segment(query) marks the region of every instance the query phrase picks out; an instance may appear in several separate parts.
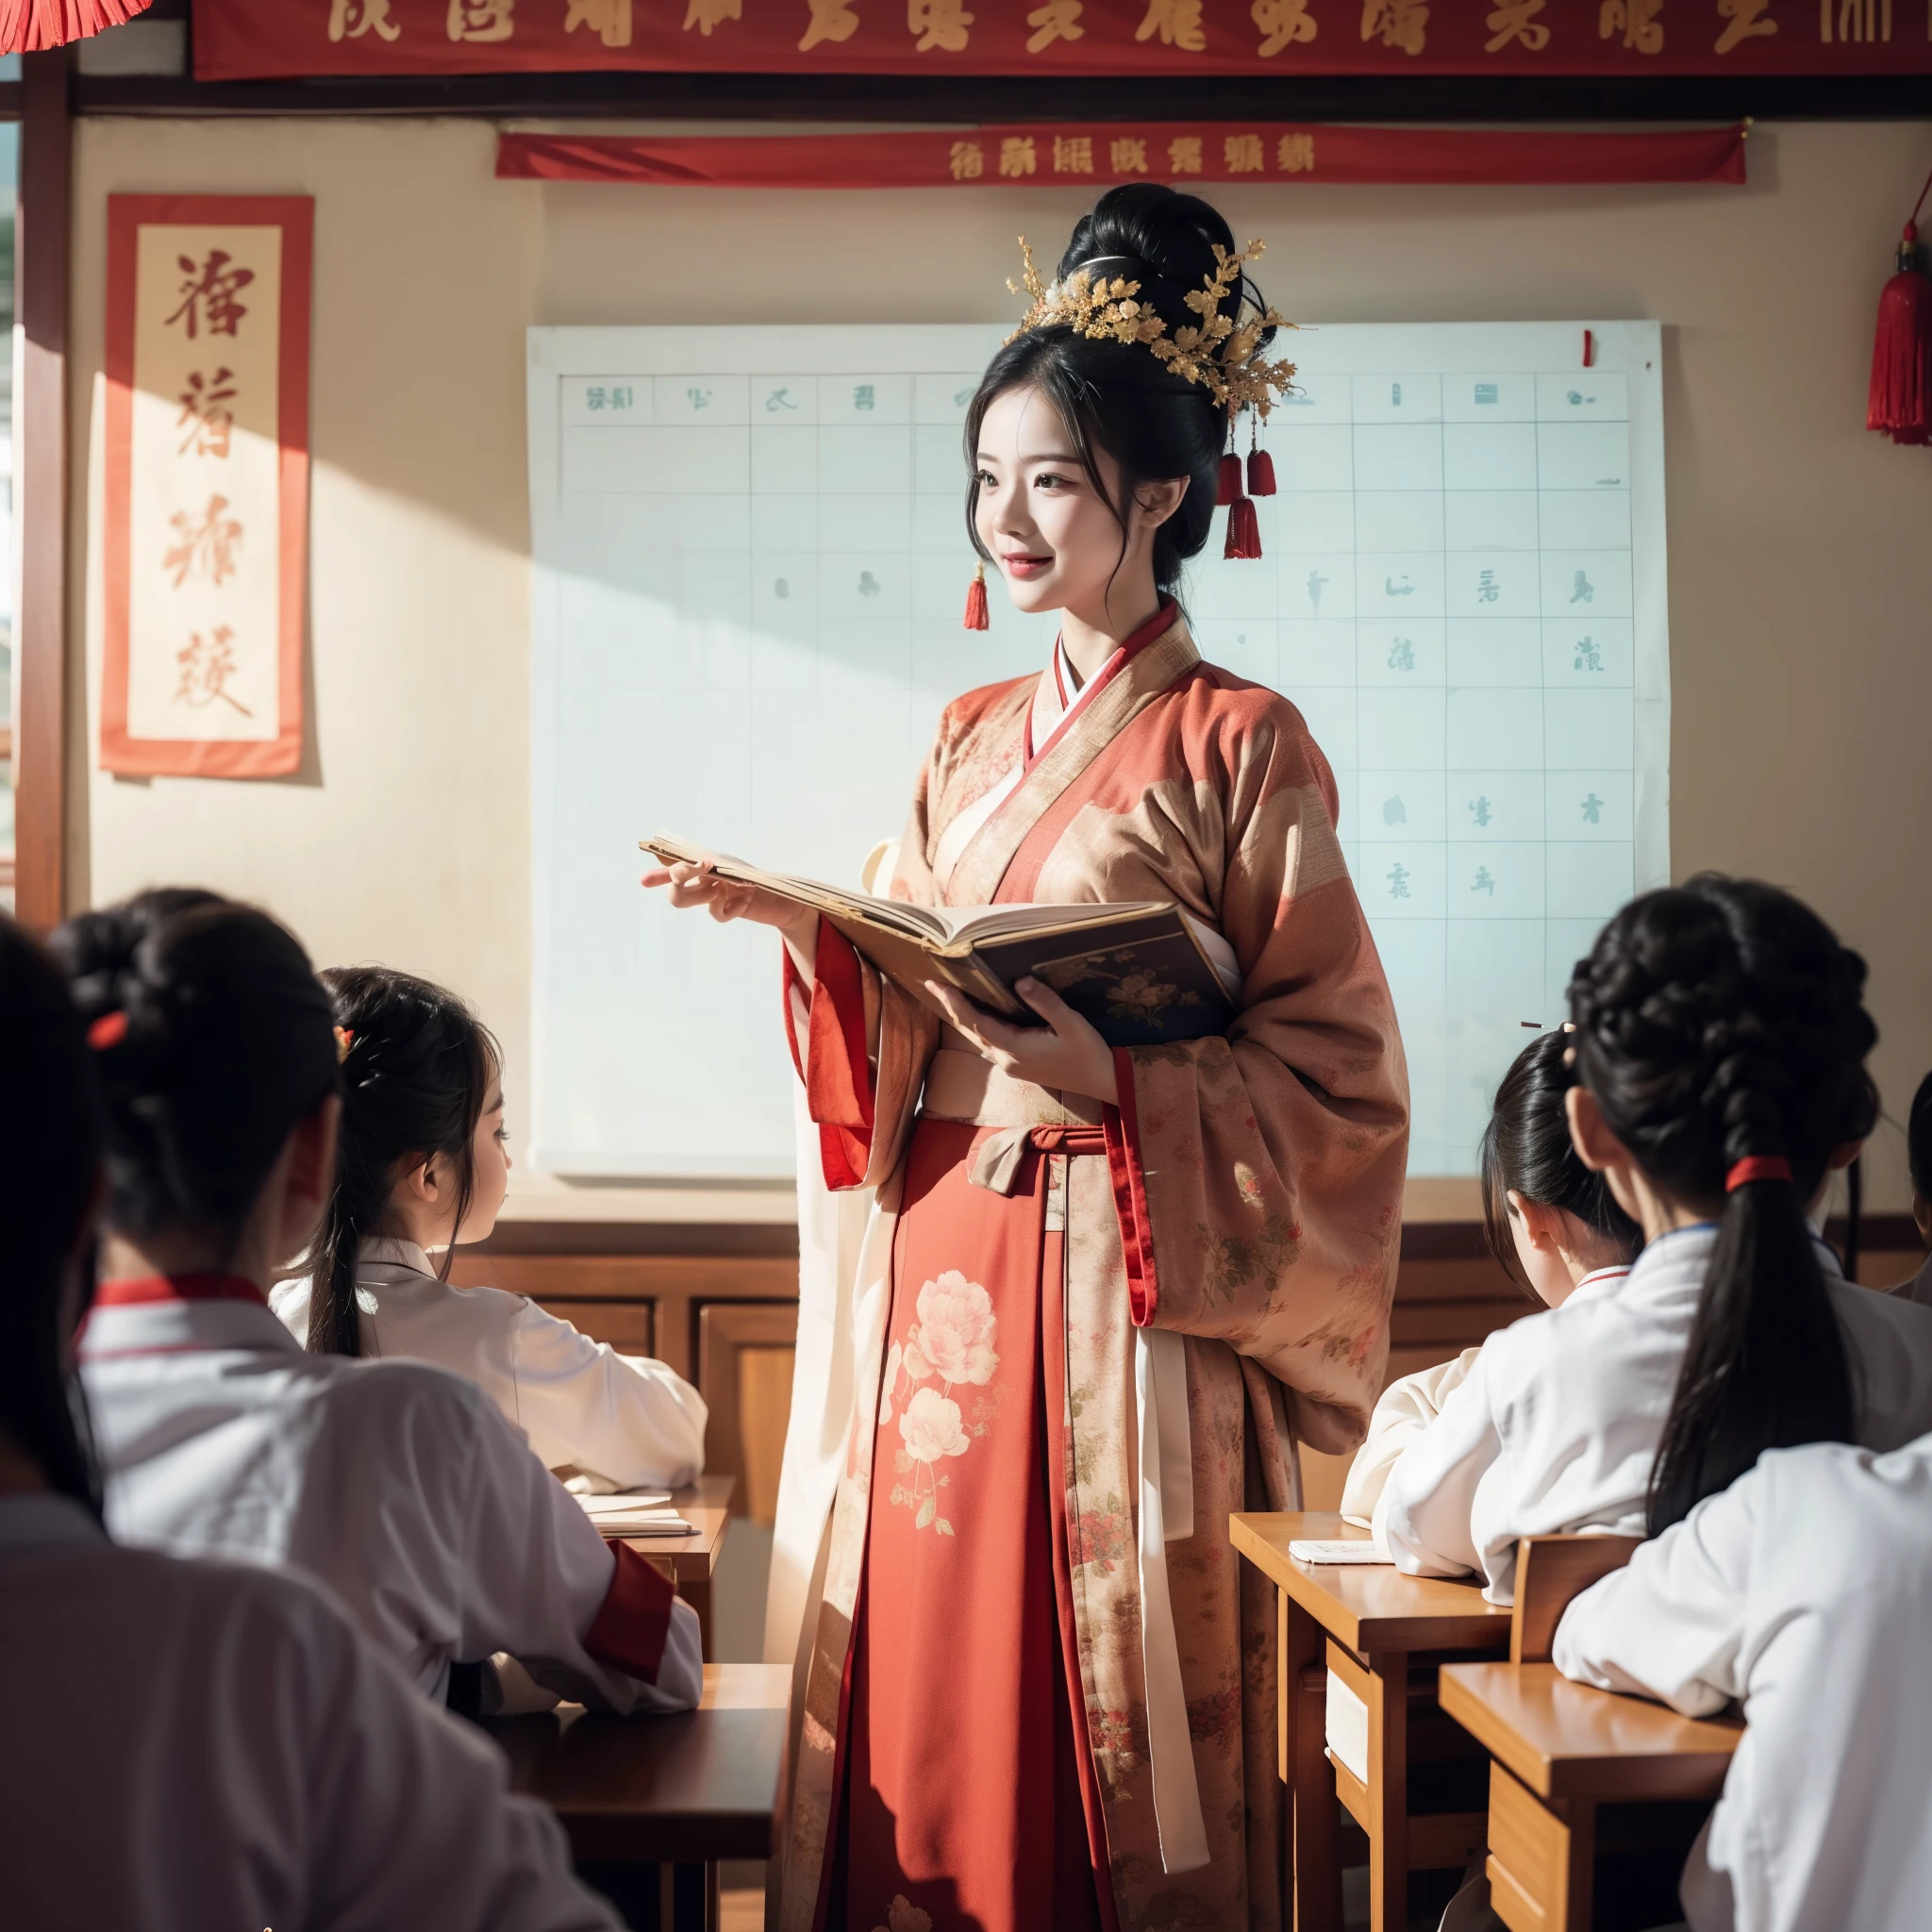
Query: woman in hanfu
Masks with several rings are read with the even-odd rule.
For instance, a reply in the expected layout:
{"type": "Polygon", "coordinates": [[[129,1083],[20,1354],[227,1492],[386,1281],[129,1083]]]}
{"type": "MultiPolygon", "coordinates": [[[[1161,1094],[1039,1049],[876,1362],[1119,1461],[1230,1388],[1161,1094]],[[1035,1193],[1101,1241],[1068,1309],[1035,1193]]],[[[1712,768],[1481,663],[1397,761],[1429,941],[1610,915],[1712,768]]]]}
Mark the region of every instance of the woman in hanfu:
{"type": "Polygon", "coordinates": [[[1240,993],[1228,1035],[1120,1051],[1037,981],[1017,989],[1045,1024],[1012,1026],[935,984],[918,1000],[795,906],[687,865],[652,876],[680,903],[775,924],[785,937],[789,1019],[819,1173],[801,1173],[802,1329],[778,1539],[802,1574],[774,1576],[774,1601],[802,1599],[791,1805],[777,1913],[785,1932],[1276,1926],[1281,1923],[1274,1592],[1229,1547],[1229,1511],[1299,1506],[1298,1441],[1342,1452],[1361,1440],[1385,1363],[1407,1140],[1406,1071],[1386,980],[1337,842],[1335,781],[1292,704],[1201,661],[1175,600],[1182,566],[1208,540],[1232,408],[1266,405],[1292,372],[1261,356],[1272,330],[1220,215],[1199,199],[1143,184],[1112,190],[1078,225],[1058,274],[991,364],[968,412],[969,530],[1023,610],[1061,610],[1060,638],[1043,673],[971,691],[944,710],[900,849],[891,891],[915,903],[1176,901],[1240,993]],[[824,1191],[869,1193],[869,1221],[840,1241],[824,1191]],[[809,1290],[831,1265],[843,1271],[816,1308],[809,1290]]]}

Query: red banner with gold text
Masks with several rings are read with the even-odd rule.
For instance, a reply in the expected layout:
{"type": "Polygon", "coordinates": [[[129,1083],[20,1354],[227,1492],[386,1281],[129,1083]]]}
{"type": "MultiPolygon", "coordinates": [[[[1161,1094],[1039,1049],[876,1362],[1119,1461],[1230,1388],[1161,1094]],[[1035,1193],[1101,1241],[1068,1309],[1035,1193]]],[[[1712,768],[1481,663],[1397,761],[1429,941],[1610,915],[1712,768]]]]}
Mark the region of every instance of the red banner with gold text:
{"type": "Polygon", "coordinates": [[[202,80],[308,76],[439,75],[571,71],[1108,76],[1207,75],[1836,75],[1932,73],[1932,0],[193,0],[195,72],[202,80]]]}
{"type": "Polygon", "coordinates": [[[1397,184],[1596,184],[1643,182],[1743,183],[1745,127],[1621,133],[1501,132],[1256,123],[1017,125],[884,134],[672,138],[508,134],[499,137],[498,177],[767,189],[845,189],[1108,184],[1144,177],[1184,183],[1277,180],[1397,184]]]}

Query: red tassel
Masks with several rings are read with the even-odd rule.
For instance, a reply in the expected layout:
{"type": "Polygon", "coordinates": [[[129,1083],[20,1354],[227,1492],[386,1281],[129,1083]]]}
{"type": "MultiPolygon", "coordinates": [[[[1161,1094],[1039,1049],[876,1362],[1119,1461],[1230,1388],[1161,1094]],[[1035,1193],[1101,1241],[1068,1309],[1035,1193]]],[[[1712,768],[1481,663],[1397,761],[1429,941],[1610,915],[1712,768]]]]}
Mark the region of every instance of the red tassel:
{"type": "Polygon", "coordinates": [[[1925,274],[1924,250],[1918,244],[1916,223],[1907,222],[1896,258],[1896,272],[1884,287],[1879,302],[1868,404],[1867,428],[1886,435],[1896,443],[1914,445],[1932,443],[1932,279],[1925,274]]]}
{"type": "Polygon", "coordinates": [[[985,580],[985,567],[983,561],[976,569],[967,594],[963,622],[963,628],[984,631],[990,628],[989,602],[985,580]]]}
{"type": "Polygon", "coordinates": [[[1254,496],[1271,496],[1276,493],[1276,481],[1271,455],[1266,451],[1256,447],[1251,449],[1247,461],[1247,486],[1249,493],[1254,496]]]}
{"type": "Polygon", "coordinates": [[[1223,454],[1220,459],[1216,503],[1217,508],[1234,504],[1242,495],[1241,466],[1240,458],[1231,451],[1223,454]]]}
{"type": "Polygon", "coordinates": [[[152,0],[0,0],[0,55],[51,49],[121,24],[144,11],[152,0]]]}
{"type": "Polygon", "coordinates": [[[1231,559],[1258,559],[1262,554],[1257,511],[1252,499],[1242,495],[1230,504],[1224,557],[1231,559]]]}

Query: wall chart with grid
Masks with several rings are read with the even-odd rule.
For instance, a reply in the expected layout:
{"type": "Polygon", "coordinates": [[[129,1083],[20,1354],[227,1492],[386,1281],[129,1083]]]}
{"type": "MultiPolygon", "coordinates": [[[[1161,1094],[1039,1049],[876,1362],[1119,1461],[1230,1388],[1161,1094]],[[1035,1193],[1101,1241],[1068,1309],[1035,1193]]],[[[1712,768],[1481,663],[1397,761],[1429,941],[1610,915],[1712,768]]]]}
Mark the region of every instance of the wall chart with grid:
{"type": "MultiPolygon", "coordinates": [[[[639,890],[638,837],[664,828],[775,866],[850,881],[875,841],[897,834],[940,708],[955,693],[1044,664],[1053,625],[1014,613],[994,582],[990,632],[959,627],[973,559],[962,527],[964,409],[1002,326],[535,328],[530,333],[535,1164],[577,1176],[775,1176],[792,1167],[791,1073],[779,1030],[775,941],[766,933],[675,914],[639,890]]],[[[1572,964],[1624,899],[1668,877],[1668,677],[1659,325],[1584,323],[1322,325],[1288,339],[1301,374],[1268,434],[1280,491],[1258,504],[1264,558],[1224,560],[1221,522],[1184,591],[1203,656],[1292,699],[1336,770],[1343,846],[1396,993],[1414,1091],[1413,1173],[1468,1174],[1496,1079],[1531,1032],[1557,1022],[1572,964]]]]}

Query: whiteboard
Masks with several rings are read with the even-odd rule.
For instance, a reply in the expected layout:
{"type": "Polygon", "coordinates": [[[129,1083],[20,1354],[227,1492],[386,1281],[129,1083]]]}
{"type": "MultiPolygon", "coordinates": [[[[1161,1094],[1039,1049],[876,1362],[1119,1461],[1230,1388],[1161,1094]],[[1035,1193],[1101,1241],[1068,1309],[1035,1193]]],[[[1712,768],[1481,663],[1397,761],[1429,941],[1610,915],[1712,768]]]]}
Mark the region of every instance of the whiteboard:
{"type": "MultiPolygon", "coordinates": [[[[532,517],[533,1164],[562,1175],[619,1178],[776,1177],[792,1172],[791,1073],[780,1024],[778,943],[769,932],[677,913],[640,889],[639,837],[667,829],[774,866],[853,883],[870,847],[899,832],[941,707],[959,691],[1044,665],[1054,625],[1015,614],[994,580],[990,632],[959,626],[974,559],[964,531],[963,412],[1003,325],[532,328],[527,391],[532,517]]],[[[1337,773],[1342,845],[1389,974],[1406,1041],[1414,1104],[1411,1173],[1469,1174],[1496,1080],[1535,1027],[1557,1024],[1572,966],[1620,903],[1668,877],[1668,658],[1659,326],[1657,323],[1327,325],[1291,338],[1299,386],[1268,434],[1281,491],[1257,502],[1264,559],[1224,561],[1222,517],[1184,591],[1203,656],[1294,700],[1337,773]]]]}

